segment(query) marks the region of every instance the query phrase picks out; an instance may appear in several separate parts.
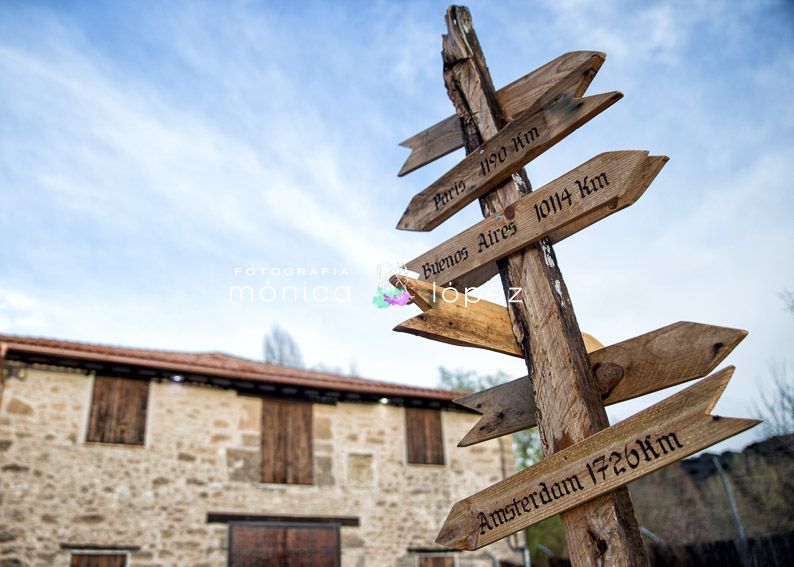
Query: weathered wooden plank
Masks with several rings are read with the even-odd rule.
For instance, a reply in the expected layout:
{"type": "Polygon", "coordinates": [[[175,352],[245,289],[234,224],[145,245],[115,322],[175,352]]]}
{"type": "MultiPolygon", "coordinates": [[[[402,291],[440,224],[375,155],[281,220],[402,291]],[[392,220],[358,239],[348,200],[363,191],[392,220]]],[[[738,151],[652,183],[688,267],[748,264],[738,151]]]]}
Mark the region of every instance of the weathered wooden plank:
{"type": "MultiPolygon", "coordinates": [[[[746,337],[747,331],[691,322],[679,322],[625,341],[593,351],[588,350],[590,363],[598,383],[598,388],[606,406],[631,399],[707,375],[746,337]]],[[[534,395],[527,376],[454,400],[458,404],[484,414],[457,446],[467,446],[529,428],[537,425],[534,395]]]]}
{"type": "MultiPolygon", "coordinates": [[[[582,96],[605,59],[605,54],[592,51],[577,51],[564,54],[530,73],[497,91],[496,96],[508,119],[529,107],[555,84],[565,79],[568,74],[587,63],[591,65],[591,73],[580,75],[581,81],[576,96],[582,96]]],[[[460,119],[453,115],[402,142],[400,146],[406,147],[412,150],[397,176],[403,176],[451,152],[463,147],[460,119]]]]}
{"type": "Polygon", "coordinates": [[[403,230],[430,231],[468,204],[494,189],[522,167],[620,99],[623,95],[617,92],[581,97],[576,96],[583,75],[592,73],[592,65],[585,64],[551,89],[527,110],[521,112],[509,123],[435,182],[413,197],[396,227],[403,230]]]}
{"type": "Polygon", "coordinates": [[[728,367],[630,418],[549,456],[545,460],[454,504],[435,542],[447,547],[463,550],[477,549],[554,515],[564,512],[758,424],[759,420],[718,417],[710,413],[733,374],[733,367],[728,367]]]}
{"type": "Polygon", "coordinates": [[[433,409],[405,407],[407,458],[407,463],[414,464],[444,465],[443,437],[441,426],[441,412],[433,409]]]}
{"type": "MultiPolygon", "coordinates": [[[[551,245],[544,240],[499,261],[500,275],[507,295],[510,287],[520,287],[519,304],[508,304],[514,333],[523,351],[532,382],[539,419],[541,443],[547,456],[565,448],[608,426],[608,420],[584,346],[564,280],[551,245]]],[[[466,151],[471,152],[495,135],[504,124],[503,113],[496,101],[492,83],[468,10],[454,5],[447,10],[448,35],[444,39],[444,78],[448,93],[462,121],[466,151]]],[[[562,515],[570,557],[575,565],[601,564],[634,566],[647,565],[645,549],[627,489],[619,488],[562,515]]],[[[496,214],[532,188],[522,169],[486,197],[479,198],[484,217],[496,214]]]]}
{"type": "MultiPolygon", "coordinates": [[[[497,304],[476,297],[470,294],[462,294],[453,289],[439,288],[434,284],[402,276],[394,276],[391,281],[393,285],[407,290],[412,296],[412,301],[424,312],[394,327],[394,331],[408,333],[453,345],[480,348],[523,358],[523,354],[512,332],[510,319],[507,309],[497,304]]],[[[601,343],[586,333],[581,333],[588,352],[603,347],[601,343]]]]}
{"type": "MultiPolygon", "coordinates": [[[[584,216],[548,234],[547,238],[551,244],[555,244],[572,235],[584,228],[635,203],[647,189],[669,159],[665,156],[649,156],[642,165],[642,170],[637,179],[632,183],[629,191],[620,200],[615,209],[607,208],[599,208],[584,216]]],[[[489,262],[470,272],[450,282],[449,286],[461,290],[478,287],[490,280],[500,272],[495,262],[489,262]]]]}
{"type": "Polygon", "coordinates": [[[638,187],[648,185],[644,177],[646,160],[657,164],[658,159],[643,151],[620,151],[601,154],[506,207],[501,214],[487,218],[405,264],[408,269],[418,273],[421,279],[442,284],[458,279],[484,265],[504,257],[574,223],[581,229],[586,227],[579,221],[586,216],[592,223],[626,206],[624,196],[635,200],[639,197],[638,187]]]}
{"type": "Polygon", "coordinates": [[[141,445],[145,444],[145,429],[148,401],[149,381],[120,377],[96,376],[94,382],[86,441],[90,442],[141,445]]]}
{"type": "Polygon", "coordinates": [[[311,403],[284,400],[262,399],[261,458],[262,482],[267,483],[294,484],[313,484],[313,435],[312,431],[313,415],[313,407],[311,403]]]}

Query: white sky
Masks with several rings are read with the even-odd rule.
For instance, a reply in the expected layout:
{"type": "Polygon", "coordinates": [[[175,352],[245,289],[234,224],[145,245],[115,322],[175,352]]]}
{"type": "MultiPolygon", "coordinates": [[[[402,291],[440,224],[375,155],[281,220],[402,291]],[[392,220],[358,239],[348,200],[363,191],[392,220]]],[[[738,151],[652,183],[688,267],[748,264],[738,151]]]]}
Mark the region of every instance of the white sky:
{"type": "MultiPolygon", "coordinates": [[[[402,179],[395,176],[407,154],[397,143],[453,112],[442,83],[440,53],[446,4],[437,2],[284,3],[8,3],[0,5],[0,185],[3,199],[0,260],[0,332],[165,349],[218,350],[259,359],[264,332],[277,323],[298,339],[308,364],[357,369],[365,377],[428,386],[436,384],[438,366],[522,375],[523,363],[498,354],[440,344],[390,331],[396,323],[416,313],[416,307],[377,309],[371,304],[380,262],[414,257],[479,220],[476,204],[428,234],[393,229],[410,198],[462,158],[462,150],[402,179]],[[260,302],[242,305],[229,301],[229,285],[348,288],[350,302],[260,302]],[[235,267],[337,269],[337,276],[235,276],[235,267]]],[[[556,250],[582,329],[609,345],[682,319],[749,329],[750,335],[726,361],[739,369],[716,410],[724,415],[749,416],[773,361],[793,363],[794,316],[786,312],[778,293],[794,287],[791,167],[794,162],[794,15],[790,2],[565,2],[469,3],[495,83],[500,87],[565,52],[579,49],[604,50],[609,56],[588,92],[623,91],[626,97],[526,168],[536,188],[604,151],[643,148],[672,158],[640,202],[558,245],[556,250]]],[[[665,392],[616,406],[609,415],[620,420],[671,393],[665,392]]],[[[755,439],[751,431],[720,446],[739,447],[755,439]]]]}

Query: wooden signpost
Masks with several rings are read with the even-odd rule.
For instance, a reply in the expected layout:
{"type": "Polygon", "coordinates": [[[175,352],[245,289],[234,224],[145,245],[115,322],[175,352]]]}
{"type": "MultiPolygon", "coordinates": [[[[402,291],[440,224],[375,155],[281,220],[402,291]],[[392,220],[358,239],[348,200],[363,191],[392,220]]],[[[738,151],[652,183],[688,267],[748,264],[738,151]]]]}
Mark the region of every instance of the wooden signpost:
{"type": "MultiPolygon", "coordinates": [[[[471,295],[458,293],[454,288],[440,288],[432,284],[403,276],[392,278],[392,284],[408,291],[412,297],[412,302],[420,307],[423,313],[394,327],[395,331],[408,333],[455,345],[481,348],[519,357],[523,357],[523,353],[512,332],[509,313],[506,308],[471,295]]],[[[602,344],[590,335],[582,332],[582,337],[588,352],[603,348],[602,344]]]]}
{"type": "Polygon", "coordinates": [[[398,229],[430,231],[477,198],[486,219],[406,264],[420,279],[398,276],[391,283],[408,291],[422,312],[394,329],[455,345],[481,348],[525,359],[529,376],[456,400],[483,416],[459,443],[461,447],[538,425],[546,460],[455,504],[438,536],[437,543],[460,550],[477,549],[550,516],[560,513],[573,565],[648,565],[644,546],[625,484],[759,423],[753,420],[721,418],[709,414],[734,371],[726,368],[611,428],[603,407],[709,374],[747,334],[740,330],[683,321],[608,347],[581,333],[552,245],[638,200],[668,160],[641,150],[603,153],[533,193],[523,166],[621,98],[620,92],[582,96],[606,57],[600,52],[573,52],[562,56],[496,92],[467,8],[454,6],[446,11],[448,34],[443,37],[444,82],[457,113],[402,143],[413,150],[400,172],[401,176],[463,146],[468,156],[412,199],[398,224],[398,229]],[[508,308],[474,298],[469,291],[499,273],[508,308]]]}
{"type": "Polygon", "coordinates": [[[521,112],[500,131],[440,178],[412,199],[396,227],[403,230],[430,231],[468,204],[495,188],[522,167],[620,99],[623,94],[614,92],[580,98],[576,96],[585,77],[592,73],[592,63],[586,62],[547,92],[530,107],[521,112]]]}
{"type": "Polygon", "coordinates": [[[639,151],[624,151],[601,154],[539,189],[522,197],[504,209],[504,214],[490,217],[424,254],[406,263],[408,269],[419,273],[421,280],[450,282],[489,262],[500,259],[576,222],[578,230],[637,200],[648,185],[643,175],[647,162],[652,163],[660,159],[667,160],[639,151]]]}
{"type": "MultiPolygon", "coordinates": [[[[746,335],[746,331],[688,322],[679,322],[623,342],[593,351],[588,351],[589,359],[604,405],[611,405],[702,377],[713,371],[746,335]]],[[[536,426],[535,404],[529,377],[523,377],[456,400],[461,405],[484,415],[460,442],[458,446],[466,446],[536,426]],[[512,401],[517,399],[526,400],[525,404],[517,407],[512,401]]]]}
{"type": "MultiPolygon", "coordinates": [[[[581,81],[575,94],[578,97],[582,95],[605,60],[605,55],[599,52],[585,51],[578,51],[565,54],[517,80],[496,92],[497,99],[508,118],[529,107],[551,88],[563,80],[573,71],[581,69],[587,63],[590,67],[589,72],[579,73],[581,81]]],[[[451,116],[399,144],[412,150],[398,175],[402,176],[454,151],[463,147],[459,118],[455,116],[451,116]]]]}
{"type": "Polygon", "coordinates": [[[437,542],[448,547],[464,550],[476,549],[549,517],[567,510],[758,424],[759,420],[717,417],[709,414],[733,374],[733,367],[728,367],[630,418],[596,434],[547,458],[543,461],[455,504],[439,534],[437,542]]]}

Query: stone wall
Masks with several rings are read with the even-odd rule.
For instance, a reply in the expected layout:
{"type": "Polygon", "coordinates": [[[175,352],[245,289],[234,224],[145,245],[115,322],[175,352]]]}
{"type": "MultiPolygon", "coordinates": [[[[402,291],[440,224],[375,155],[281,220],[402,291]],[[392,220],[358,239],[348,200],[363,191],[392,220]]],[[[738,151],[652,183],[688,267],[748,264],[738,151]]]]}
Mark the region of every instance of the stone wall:
{"type": "MultiPolygon", "coordinates": [[[[227,525],[207,523],[207,512],[359,517],[360,527],[341,527],[343,565],[417,565],[417,558],[407,548],[429,548],[452,503],[501,479],[503,462],[513,472],[509,438],[457,449],[456,443],[477,419],[472,414],[444,411],[442,420],[446,455],[446,466],[406,465],[404,410],[390,405],[340,403],[314,406],[314,486],[262,484],[258,482],[260,400],[228,390],[182,383],[151,382],[145,447],[84,443],[93,378],[90,374],[53,367],[28,367],[10,362],[0,406],[0,565],[68,565],[69,551],[63,545],[91,545],[131,547],[129,564],[136,567],[159,565],[221,566],[226,564],[227,525]]],[[[484,553],[460,554],[457,565],[491,565],[484,553]]],[[[515,560],[519,558],[503,542],[487,547],[489,553],[515,560]]]]}

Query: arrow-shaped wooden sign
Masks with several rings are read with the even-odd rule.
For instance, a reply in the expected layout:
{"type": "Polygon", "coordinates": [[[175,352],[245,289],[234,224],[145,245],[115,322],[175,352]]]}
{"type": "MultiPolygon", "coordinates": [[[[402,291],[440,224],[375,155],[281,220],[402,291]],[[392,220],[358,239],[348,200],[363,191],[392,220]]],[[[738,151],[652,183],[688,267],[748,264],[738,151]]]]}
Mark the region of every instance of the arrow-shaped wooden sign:
{"type": "Polygon", "coordinates": [[[585,123],[622,98],[622,93],[614,92],[579,98],[577,92],[582,82],[582,75],[592,73],[592,65],[587,62],[550,90],[528,109],[519,113],[515,118],[494,136],[427,188],[413,197],[396,228],[405,230],[428,231],[433,229],[472,201],[495,188],[523,166],[585,123]]]}
{"type": "Polygon", "coordinates": [[[710,413],[733,374],[733,367],[728,367],[626,420],[599,432],[567,448],[552,454],[543,461],[457,503],[453,506],[435,541],[445,547],[462,550],[475,550],[554,515],[564,512],[758,424],[759,420],[718,417],[710,413]]]}
{"type": "MultiPolygon", "coordinates": [[[[606,347],[586,332],[582,336],[604,403],[608,405],[631,399],[707,375],[748,335],[744,330],[692,322],[678,322],[631,339],[606,347]]],[[[523,354],[514,336],[508,312],[505,307],[447,288],[439,288],[433,284],[402,276],[393,276],[392,284],[407,290],[413,298],[412,302],[424,312],[394,327],[395,331],[408,333],[453,345],[480,348],[522,358],[523,354]]],[[[537,424],[534,396],[529,378],[524,377],[454,400],[458,404],[482,414],[481,418],[457,445],[467,446],[533,427],[537,424]]]]}
{"type": "Polygon", "coordinates": [[[501,215],[494,215],[480,222],[424,254],[406,263],[408,269],[419,273],[421,279],[441,283],[450,282],[484,265],[504,257],[555,232],[569,232],[568,225],[575,223],[578,230],[585,227],[583,220],[595,222],[637,200],[649,183],[644,174],[649,166],[654,166],[665,157],[649,156],[645,151],[620,151],[601,154],[535,191],[507,206],[501,215]]]}
{"type": "MultiPolygon", "coordinates": [[[[407,290],[412,297],[411,301],[422,309],[423,313],[395,326],[393,331],[404,332],[454,345],[481,348],[523,358],[521,349],[514,337],[508,312],[506,308],[476,297],[467,292],[463,294],[454,289],[439,288],[434,284],[402,276],[393,276],[391,282],[394,286],[407,290]]],[[[587,333],[581,333],[588,352],[603,348],[603,344],[587,333]]]]}
{"type": "MultiPolygon", "coordinates": [[[[521,111],[527,109],[552,87],[585,64],[590,66],[590,73],[577,73],[580,83],[575,96],[582,96],[606,58],[605,53],[590,51],[578,51],[566,53],[496,92],[496,97],[508,121],[521,111]]],[[[460,119],[454,114],[399,144],[412,150],[398,175],[403,176],[463,146],[460,119]]]]}
{"type": "MultiPolygon", "coordinates": [[[[710,372],[747,336],[747,331],[691,322],[678,322],[651,332],[589,353],[589,362],[593,369],[604,404],[609,405],[628,400],[704,376],[710,372]]],[[[457,445],[467,446],[533,427],[537,424],[534,394],[529,378],[526,376],[456,400],[458,404],[483,414],[481,418],[457,445]]]]}
{"type": "MultiPolygon", "coordinates": [[[[619,201],[616,208],[606,207],[601,207],[547,234],[548,241],[553,245],[598,221],[633,204],[645,191],[658,174],[669,159],[665,156],[649,156],[644,162],[640,171],[628,191],[619,201]]],[[[448,286],[463,290],[470,288],[476,288],[488,281],[499,273],[497,262],[489,262],[450,282],[448,286]]]]}

